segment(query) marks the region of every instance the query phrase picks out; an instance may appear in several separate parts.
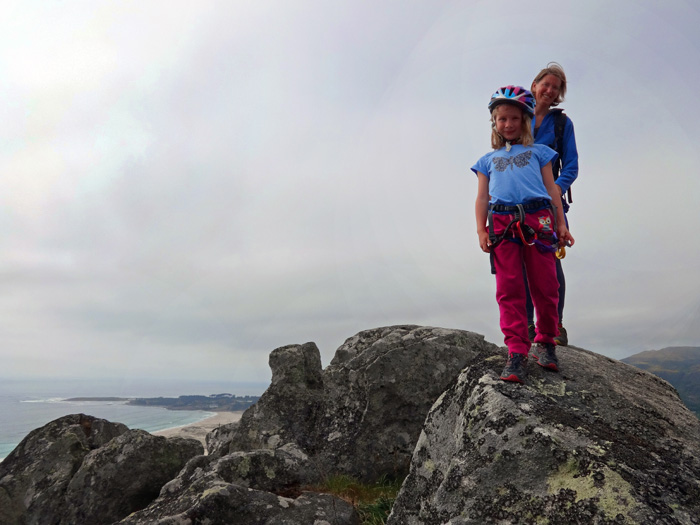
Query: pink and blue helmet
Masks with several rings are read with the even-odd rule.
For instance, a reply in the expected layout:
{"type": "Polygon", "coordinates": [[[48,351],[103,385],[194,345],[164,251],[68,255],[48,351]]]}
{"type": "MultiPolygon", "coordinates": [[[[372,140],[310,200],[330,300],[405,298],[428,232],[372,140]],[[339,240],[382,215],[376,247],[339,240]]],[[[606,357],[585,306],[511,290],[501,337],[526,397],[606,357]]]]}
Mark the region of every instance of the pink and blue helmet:
{"type": "Polygon", "coordinates": [[[488,106],[490,112],[499,105],[504,104],[510,104],[516,106],[526,113],[530,117],[534,117],[534,110],[536,102],[531,92],[520,86],[509,85],[504,87],[499,88],[492,96],[488,106]]]}

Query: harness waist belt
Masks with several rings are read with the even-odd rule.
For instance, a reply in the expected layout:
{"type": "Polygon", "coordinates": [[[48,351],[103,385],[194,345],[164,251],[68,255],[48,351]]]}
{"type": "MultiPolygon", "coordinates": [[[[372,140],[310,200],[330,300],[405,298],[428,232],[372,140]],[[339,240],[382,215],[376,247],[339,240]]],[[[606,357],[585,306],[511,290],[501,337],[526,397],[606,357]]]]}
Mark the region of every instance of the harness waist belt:
{"type": "MultiPolygon", "coordinates": [[[[533,211],[549,207],[550,205],[550,201],[543,199],[532,201],[521,205],[524,211],[533,211]]],[[[518,211],[518,206],[512,206],[496,204],[490,206],[490,209],[495,212],[505,212],[509,213],[513,212],[518,211]]]]}

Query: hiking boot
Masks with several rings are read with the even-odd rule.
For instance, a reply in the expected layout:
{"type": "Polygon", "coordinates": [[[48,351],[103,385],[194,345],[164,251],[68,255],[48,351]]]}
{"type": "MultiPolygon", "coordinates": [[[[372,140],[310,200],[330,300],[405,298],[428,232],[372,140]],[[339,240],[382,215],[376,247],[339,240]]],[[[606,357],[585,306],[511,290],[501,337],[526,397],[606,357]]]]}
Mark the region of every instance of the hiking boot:
{"type": "Polygon", "coordinates": [[[510,353],[504,369],[499,379],[506,381],[524,383],[527,374],[526,370],[527,354],[517,353],[510,353]]]}
{"type": "Polygon", "coordinates": [[[566,330],[562,325],[561,323],[558,325],[559,335],[554,338],[555,341],[557,345],[562,346],[568,346],[568,335],[566,330]]]}
{"type": "Polygon", "coordinates": [[[530,341],[530,342],[534,342],[534,340],[536,336],[536,332],[535,325],[533,324],[529,324],[528,327],[528,334],[530,341]]]}
{"type": "Polygon", "coordinates": [[[538,364],[543,367],[555,371],[559,372],[558,363],[558,359],[555,350],[555,345],[550,343],[538,343],[532,347],[532,356],[536,359],[538,364]]]}

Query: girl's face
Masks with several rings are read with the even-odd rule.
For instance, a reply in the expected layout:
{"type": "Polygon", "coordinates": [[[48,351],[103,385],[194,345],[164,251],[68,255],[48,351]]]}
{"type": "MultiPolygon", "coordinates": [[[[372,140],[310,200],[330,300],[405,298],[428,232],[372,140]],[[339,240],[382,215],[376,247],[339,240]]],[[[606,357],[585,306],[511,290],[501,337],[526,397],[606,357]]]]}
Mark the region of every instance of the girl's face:
{"type": "Polygon", "coordinates": [[[549,108],[559,97],[561,86],[561,79],[554,75],[548,74],[543,77],[539,82],[533,84],[531,90],[536,100],[537,106],[549,108]]]}
{"type": "Polygon", "coordinates": [[[522,129],[522,123],[523,115],[522,110],[510,104],[501,104],[494,109],[494,119],[497,132],[507,140],[511,142],[521,137],[522,129]]]}

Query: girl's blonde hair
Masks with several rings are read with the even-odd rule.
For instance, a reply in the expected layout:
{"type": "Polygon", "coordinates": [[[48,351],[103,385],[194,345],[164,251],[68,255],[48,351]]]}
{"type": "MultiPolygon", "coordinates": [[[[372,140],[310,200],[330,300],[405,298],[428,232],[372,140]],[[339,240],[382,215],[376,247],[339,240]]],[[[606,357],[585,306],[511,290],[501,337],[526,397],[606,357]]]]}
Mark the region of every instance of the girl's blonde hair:
{"type": "Polygon", "coordinates": [[[531,90],[534,94],[536,90],[535,85],[541,81],[546,75],[552,75],[560,79],[561,83],[560,87],[559,94],[556,100],[552,102],[552,106],[556,106],[564,100],[567,89],[567,82],[565,73],[561,65],[555,62],[550,62],[547,66],[539,72],[533,81],[531,86],[531,90]]]}
{"type": "MultiPolygon", "coordinates": [[[[520,109],[522,115],[521,126],[521,135],[518,143],[524,146],[529,146],[534,144],[534,138],[531,129],[531,117],[524,112],[524,111],[514,104],[508,104],[519,109],[520,109]]],[[[498,150],[506,145],[506,140],[497,132],[495,118],[498,108],[506,104],[499,104],[498,106],[494,107],[491,116],[492,129],[491,138],[491,145],[494,150],[498,150]]]]}

